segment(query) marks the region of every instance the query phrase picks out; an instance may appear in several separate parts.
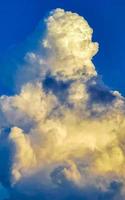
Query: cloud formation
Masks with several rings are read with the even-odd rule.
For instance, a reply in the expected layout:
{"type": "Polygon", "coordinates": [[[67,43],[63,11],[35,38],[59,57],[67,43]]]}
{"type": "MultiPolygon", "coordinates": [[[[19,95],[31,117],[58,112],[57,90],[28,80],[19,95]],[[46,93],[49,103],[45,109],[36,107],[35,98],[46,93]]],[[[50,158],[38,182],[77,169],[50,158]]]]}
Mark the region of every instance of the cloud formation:
{"type": "Polygon", "coordinates": [[[98,50],[98,44],[92,42],[92,30],[85,19],[81,17],[77,14],[69,12],[65,12],[65,11],[61,9],[54,10],[56,11],[51,12],[51,16],[46,20],[47,26],[46,36],[44,40],[43,41],[43,45],[48,51],[48,59],[47,61],[49,65],[52,74],[54,75],[58,74],[62,78],[66,79],[70,78],[80,78],[81,74],[81,73],[85,73],[85,77],[87,78],[87,76],[92,76],[96,74],[96,72],[92,63],[91,60],[98,50]]]}
{"type": "MultiPolygon", "coordinates": [[[[107,199],[124,199],[125,177],[124,169],[125,159],[125,149],[124,145],[125,133],[125,102],[123,97],[116,91],[111,91],[101,82],[99,77],[92,62],[92,57],[98,52],[98,44],[92,41],[92,30],[84,18],[75,13],[65,11],[61,9],[56,9],[50,13],[49,17],[45,20],[46,24],[46,31],[43,39],[39,41],[39,47],[37,51],[27,53],[25,57],[25,66],[27,71],[31,70],[32,74],[31,78],[28,77],[21,86],[21,91],[14,96],[0,96],[0,131],[0,155],[3,160],[0,164],[0,181],[10,192],[10,199],[39,199],[41,198],[50,200],[52,198],[59,197],[59,199],[67,199],[71,192],[76,199],[87,198],[87,192],[86,188],[90,188],[92,193],[96,190],[98,195],[104,194],[107,199]],[[65,191],[63,196],[61,191],[65,191]],[[117,193],[113,192],[116,188],[117,193]],[[69,192],[67,190],[68,186],[69,192]]],[[[95,195],[94,200],[98,199],[95,195]]]]}

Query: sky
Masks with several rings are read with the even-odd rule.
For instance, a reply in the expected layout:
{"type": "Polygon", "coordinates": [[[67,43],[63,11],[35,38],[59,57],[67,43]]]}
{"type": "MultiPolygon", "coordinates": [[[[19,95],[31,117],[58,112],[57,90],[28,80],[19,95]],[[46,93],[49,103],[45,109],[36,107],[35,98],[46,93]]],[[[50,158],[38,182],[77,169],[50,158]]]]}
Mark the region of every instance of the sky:
{"type": "Polygon", "coordinates": [[[37,26],[40,20],[47,15],[49,11],[55,8],[59,7],[68,10],[74,11],[85,17],[91,26],[94,30],[93,39],[99,42],[100,46],[100,50],[94,59],[94,62],[99,73],[103,78],[104,81],[110,88],[118,90],[124,95],[124,87],[125,83],[124,74],[125,70],[124,63],[124,51],[125,41],[124,37],[125,33],[124,21],[125,13],[125,0],[99,0],[101,1],[95,0],[82,1],[80,0],[71,0],[67,1],[63,0],[47,0],[44,2],[41,0],[12,0],[11,2],[8,0],[0,0],[0,22],[1,26],[0,37],[0,72],[4,74],[0,81],[0,93],[10,93],[12,89],[9,85],[13,83],[12,73],[16,69],[5,62],[8,60],[7,55],[24,42],[33,32],[37,26]],[[6,78],[10,80],[9,84],[6,78]]]}
{"type": "Polygon", "coordinates": [[[125,149],[124,145],[125,137],[125,110],[124,87],[125,82],[124,75],[125,70],[124,65],[124,47],[125,41],[124,37],[125,27],[124,28],[125,2],[122,0],[86,0],[74,0],[70,1],[60,0],[47,0],[44,2],[41,0],[4,0],[0,0],[0,22],[1,26],[0,37],[0,146],[0,200],[49,200],[53,199],[66,200],[125,200],[125,175],[124,171],[125,159],[125,149]]]}

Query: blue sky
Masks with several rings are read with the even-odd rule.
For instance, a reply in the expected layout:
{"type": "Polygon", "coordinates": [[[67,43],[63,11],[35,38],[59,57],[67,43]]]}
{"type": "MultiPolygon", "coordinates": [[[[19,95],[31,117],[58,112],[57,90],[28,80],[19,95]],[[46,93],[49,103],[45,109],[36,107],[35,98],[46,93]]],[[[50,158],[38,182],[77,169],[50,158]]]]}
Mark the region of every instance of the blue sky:
{"type": "MultiPolygon", "coordinates": [[[[13,84],[13,74],[16,68],[10,65],[11,62],[8,57],[9,54],[14,51],[14,49],[23,43],[33,32],[41,19],[46,16],[51,9],[59,7],[68,10],[74,11],[85,17],[91,26],[94,30],[94,34],[93,39],[99,42],[100,46],[100,52],[95,56],[94,61],[96,68],[106,84],[113,89],[119,90],[124,96],[125,92],[124,89],[125,81],[124,77],[125,69],[125,61],[124,57],[125,47],[125,28],[124,24],[125,14],[125,1],[123,0],[87,0],[45,0],[47,1],[39,0],[0,0],[0,24],[1,28],[0,35],[0,73],[3,75],[0,81],[0,94],[7,93],[7,94],[11,93],[13,84]]],[[[12,55],[11,58],[12,61],[12,55]]]]}

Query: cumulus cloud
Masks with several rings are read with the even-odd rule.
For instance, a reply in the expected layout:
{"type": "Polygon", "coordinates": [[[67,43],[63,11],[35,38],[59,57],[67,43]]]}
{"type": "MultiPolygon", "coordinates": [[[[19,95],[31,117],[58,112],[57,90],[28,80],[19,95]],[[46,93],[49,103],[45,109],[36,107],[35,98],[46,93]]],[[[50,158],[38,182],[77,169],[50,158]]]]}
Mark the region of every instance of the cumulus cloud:
{"type": "Polygon", "coordinates": [[[72,78],[80,78],[81,74],[85,73],[85,77],[96,75],[96,72],[92,63],[91,60],[98,50],[98,44],[92,42],[92,30],[89,26],[86,20],[75,13],[73,14],[70,12],[66,12],[62,9],[58,9],[52,12],[51,11],[51,16],[46,20],[47,26],[46,36],[44,40],[43,41],[43,45],[46,50],[47,48],[48,57],[47,61],[49,65],[51,71],[53,75],[57,75],[58,73],[58,79],[60,76],[65,79],[72,78]]]}
{"type": "Polygon", "coordinates": [[[92,41],[92,30],[84,18],[75,13],[65,11],[61,9],[56,9],[50,13],[49,17],[45,20],[46,24],[46,31],[43,40],[39,42],[39,47],[37,51],[27,53],[25,57],[25,65],[27,72],[31,67],[32,76],[27,78],[21,86],[21,91],[17,94],[13,96],[1,96],[0,101],[0,131],[0,155],[4,162],[0,162],[0,179],[2,184],[9,188],[10,192],[10,199],[33,198],[40,199],[38,198],[48,199],[58,197],[63,200],[71,195],[67,190],[67,186],[76,199],[86,198],[86,187],[91,188],[91,192],[96,191],[100,195],[100,191],[106,195],[117,199],[119,198],[124,199],[125,175],[124,171],[125,157],[124,138],[125,140],[125,102],[123,97],[116,91],[109,90],[99,79],[98,75],[92,62],[92,57],[98,52],[98,44],[92,41]],[[114,184],[118,192],[117,195],[114,191],[114,184]],[[49,197],[47,191],[51,191],[49,197]],[[61,190],[65,193],[63,197],[61,190]]]}

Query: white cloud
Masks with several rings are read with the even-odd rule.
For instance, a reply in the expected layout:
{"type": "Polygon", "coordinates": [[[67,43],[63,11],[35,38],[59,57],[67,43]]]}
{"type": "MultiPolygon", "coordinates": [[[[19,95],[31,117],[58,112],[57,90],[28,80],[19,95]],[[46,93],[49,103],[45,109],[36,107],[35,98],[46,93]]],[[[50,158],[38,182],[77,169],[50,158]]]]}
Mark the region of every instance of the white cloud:
{"type": "Polygon", "coordinates": [[[73,78],[80,78],[82,73],[84,77],[85,78],[90,77],[97,74],[91,61],[91,60],[94,54],[95,55],[98,50],[98,44],[91,41],[92,39],[92,33],[93,31],[88,24],[86,20],[82,17],[75,13],[67,12],[61,9],[57,9],[52,12],[50,17],[46,20],[47,26],[46,38],[43,41],[43,45],[48,51],[48,56],[47,61],[49,65],[51,71],[53,75],[57,75],[57,77],[62,76],[60,77],[64,79],[73,78]]]}
{"type": "MultiPolygon", "coordinates": [[[[125,136],[124,132],[125,128],[125,104],[124,99],[117,91],[113,92],[108,89],[98,81],[98,76],[92,63],[92,58],[98,50],[98,44],[92,42],[92,30],[85,19],[77,14],[65,11],[61,9],[53,10],[46,21],[47,28],[45,36],[42,43],[47,54],[42,56],[40,51],[27,53],[25,57],[28,67],[28,71],[30,66],[35,70],[39,69],[43,79],[37,79],[23,85],[20,93],[12,97],[2,96],[0,100],[1,110],[6,122],[6,126],[11,128],[10,133],[1,140],[2,145],[0,149],[2,149],[5,143],[10,145],[9,148],[12,153],[10,168],[10,180],[13,187],[21,181],[40,173],[42,183],[48,183],[53,185],[51,178],[51,173],[59,166],[63,167],[62,173],[64,178],[68,181],[73,183],[80,187],[84,187],[89,184],[105,189],[111,181],[115,180],[122,181],[125,185],[125,175],[124,171],[125,155],[124,140],[125,136]],[[44,83],[40,81],[46,78],[48,71],[51,73],[49,75],[54,77],[57,85],[63,82],[68,82],[68,87],[62,90],[63,102],[60,101],[56,90],[54,94],[50,87],[49,92],[45,90],[44,83]],[[66,94],[63,93],[66,89],[66,94]]],[[[1,131],[5,124],[1,120],[1,131]]]]}

